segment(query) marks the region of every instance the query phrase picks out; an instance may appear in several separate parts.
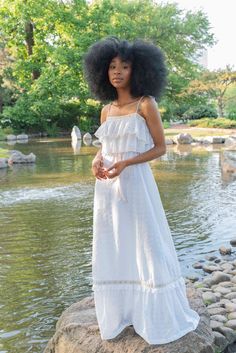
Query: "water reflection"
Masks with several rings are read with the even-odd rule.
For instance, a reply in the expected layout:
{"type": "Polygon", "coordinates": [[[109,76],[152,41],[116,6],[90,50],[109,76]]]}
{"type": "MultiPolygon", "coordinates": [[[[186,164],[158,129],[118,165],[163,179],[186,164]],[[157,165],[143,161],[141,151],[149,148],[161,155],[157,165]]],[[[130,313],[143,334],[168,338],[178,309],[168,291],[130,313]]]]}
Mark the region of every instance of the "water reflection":
{"type": "MultiPolygon", "coordinates": [[[[42,352],[48,340],[54,333],[56,321],[64,309],[79,299],[91,294],[91,267],[92,221],[94,178],[91,172],[91,163],[99,145],[96,141],[87,147],[80,139],[77,146],[72,146],[71,139],[46,139],[31,141],[27,144],[16,144],[15,148],[26,154],[33,152],[37,157],[35,165],[15,165],[0,171],[0,219],[1,225],[0,234],[1,238],[0,257],[1,266],[0,279],[0,297],[1,337],[0,352],[42,352]]],[[[192,263],[200,259],[207,253],[214,253],[222,243],[226,244],[235,235],[236,219],[235,214],[236,182],[225,180],[222,176],[219,160],[221,146],[215,146],[208,151],[209,146],[194,147],[186,146],[168,146],[167,154],[156,160],[149,162],[157,183],[184,274],[193,274],[192,263]]]]}

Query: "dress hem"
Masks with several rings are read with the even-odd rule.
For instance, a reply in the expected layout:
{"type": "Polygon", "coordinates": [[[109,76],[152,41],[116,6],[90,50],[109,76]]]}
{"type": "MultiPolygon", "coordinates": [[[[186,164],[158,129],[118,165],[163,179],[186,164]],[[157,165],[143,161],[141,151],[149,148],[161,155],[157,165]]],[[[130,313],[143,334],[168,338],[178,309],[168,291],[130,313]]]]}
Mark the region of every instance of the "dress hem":
{"type": "Polygon", "coordinates": [[[139,332],[140,331],[136,329],[134,324],[131,322],[125,325],[121,328],[117,329],[113,335],[108,337],[105,337],[101,335],[101,339],[104,340],[108,340],[116,338],[125,328],[131,325],[133,325],[135,332],[147,342],[148,344],[153,345],[157,345],[170,343],[174,341],[195,330],[197,327],[200,321],[200,316],[197,317],[199,318],[193,321],[191,326],[184,330],[182,330],[177,334],[173,335],[171,338],[155,341],[157,340],[148,340],[143,333],[139,332]]]}

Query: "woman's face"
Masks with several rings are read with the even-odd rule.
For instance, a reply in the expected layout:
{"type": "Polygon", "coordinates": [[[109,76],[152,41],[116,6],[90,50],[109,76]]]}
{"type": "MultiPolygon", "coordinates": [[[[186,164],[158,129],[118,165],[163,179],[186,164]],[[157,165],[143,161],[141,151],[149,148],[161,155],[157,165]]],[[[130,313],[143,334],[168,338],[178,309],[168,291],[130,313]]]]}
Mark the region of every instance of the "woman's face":
{"type": "Polygon", "coordinates": [[[125,88],[130,86],[131,73],[132,69],[131,62],[126,61],[122,61],[122,59],[118,56],[112,59],[109,65],[108,74],[109,80],[112,85],[116,88],[125,88]]]}

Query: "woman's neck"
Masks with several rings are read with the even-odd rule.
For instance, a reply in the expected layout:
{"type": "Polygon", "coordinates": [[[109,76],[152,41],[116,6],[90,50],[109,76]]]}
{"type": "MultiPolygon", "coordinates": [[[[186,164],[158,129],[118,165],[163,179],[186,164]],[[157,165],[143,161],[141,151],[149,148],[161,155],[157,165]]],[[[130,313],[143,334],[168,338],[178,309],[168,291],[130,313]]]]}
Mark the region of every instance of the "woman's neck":
{"type": "Polygon", "coordinates": [[[118,94],[118,98],[113,102],[113,106],[114,105],[122,107],[124,105],[129,104],[136,101],[137,99],[137,97],[133,97],[130,93],[129,91],[119,91],[117,92],[118,94]]]}

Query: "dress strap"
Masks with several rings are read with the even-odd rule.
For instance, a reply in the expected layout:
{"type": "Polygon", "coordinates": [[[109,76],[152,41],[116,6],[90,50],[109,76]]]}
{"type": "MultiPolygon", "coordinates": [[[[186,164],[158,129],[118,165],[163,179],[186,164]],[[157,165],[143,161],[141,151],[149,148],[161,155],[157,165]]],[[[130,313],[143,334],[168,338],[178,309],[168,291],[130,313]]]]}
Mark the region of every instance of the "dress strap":
{"type": "Polygon", "coordinates": [[[136,112],[137,114],[138,112],[138,111],[140,103],[144,96],[142,96],[139,100],[137,105],[136,112]]]}
{"type": "Polygon", "coordinates": [[[110,111],[111,103],[109,103],[108,111],[107,114],[107,118],[108,116],[110,111]]]}

